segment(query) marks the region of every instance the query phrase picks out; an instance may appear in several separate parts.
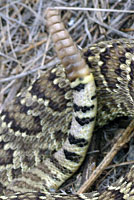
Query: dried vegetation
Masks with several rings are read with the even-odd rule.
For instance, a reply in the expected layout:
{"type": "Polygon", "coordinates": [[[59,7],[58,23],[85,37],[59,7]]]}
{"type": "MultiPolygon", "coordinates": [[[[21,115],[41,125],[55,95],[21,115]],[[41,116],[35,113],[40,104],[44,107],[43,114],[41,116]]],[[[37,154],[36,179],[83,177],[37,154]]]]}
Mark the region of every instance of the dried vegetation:
{"type": "MultiPolygon", "coordinates": [[[[50,67],[55,63],[60,63],[53,50],[53,45],[47,31],[46,22],[44,17],[45,9],[53,6],[64,7],[91,8],[103,8],[104,12],[98,11],[86,11],[80,10],[75,11],[71,8],[67,10],[62,10],[62,18],[66,26],[73,38],[80,48],[87,47],[98,41],[124,37],[129,38],[134,38],[133,34],[134,28],[134,14],[121,12],[108,12],[104,9],[134,10],[134,1],[130,0],[63,0],[54,0],[50,1],[44,0],[6,0],[8,1],[2,0],[0,2],[0,67],[1,65],[0,74],[0,97],[1,109],[14,98],[15,94],[23,87],[25,89],[30,83],[34,79],[42,73],[46,67],[50,67]]],[[[104,156],[111,144],[111,131],[109,135],[109,128],[115,134],[119,129],[118,120],[110,126],[110,125],[104,129],[101,134],[103,135],[103,142],[106,141],[104,146],[102,142],[103,149],[100,158],[104,156]]],[[[87,167],[87,163],[85,162],[85,168],[82,168],[83,173],[82,180],[79,173],[76,177],[75,184],[73,185],[73,178],[69,182],[72,187],[66,186],[66,189],[72,190],[73,186],[76,191],[81,184],[81,180],[85,182],[85,177],[88,176],[89,169],[87,167]]],[[[106,181],[104,181],[100,188],[103,188],[111,182],[116,179],[115,175],[120,176],[122,168],[116,170],[112,167],[113,172],[106,181]]],[[[133,144],[125,146],[127,153],[120,154],[123,159],[119,162],[126,162],[128,155],[134,151],[133,144]]],[[[99,147],[94,147],[94,141],[93,144],[93,148],[90,154],[96,155],[99,151],[100,155],[99,147]],[[98,149],[95,152],[94,149],[98,149]]],[[[98,181],[96,187],[100,186],[100,181],[98,181]]],[[[116,157],[114,163],[116,163],[118,159],[116,157]]],[[[109,171],[105,171],[105,174],[110,173],[109,171]]],[[[97,162],[93,160],[92,163],[97,162]]]]}

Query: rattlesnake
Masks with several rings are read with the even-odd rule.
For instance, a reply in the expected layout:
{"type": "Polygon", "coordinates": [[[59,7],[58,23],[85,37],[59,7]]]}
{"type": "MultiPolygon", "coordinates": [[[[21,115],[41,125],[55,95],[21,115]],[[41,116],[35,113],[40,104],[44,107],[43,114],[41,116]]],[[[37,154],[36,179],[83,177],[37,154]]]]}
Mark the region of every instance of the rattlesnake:
{"type": "Polygon", "coordinates": [[[101,199],[127,199],[131,200],[134,199],[134,166],[125,178],[121,178],[116,184],[100,194],[96,192],[78,195],[74,195],[54,194],[55,190],[78,169],[84,159],[94,127],[96,117],[96,126],[101,126],[118,116],[126,115],[134,116],[133,105],[134,93],[133,95],[134,55],[134,41],[125,39],[102,42],[94,45],[80,53],[73,42],[61,21],[58,10],[48,10],[46,15],[49,29],[53,39],[58,56],[65,68],[61,65],[48,69],[25,91],[19,93],[11,104],[6,109],[1,112],[0,121],[0,182],[1,186],[0,191],[0,199],[52,199],[56,200],[69,199],[83,200],[88,199],[94,200],[101,199]],[[95,77],[96,88],[94,83],[95,77]],[[97,99],[98,105],[96,103],[97,99]]]}

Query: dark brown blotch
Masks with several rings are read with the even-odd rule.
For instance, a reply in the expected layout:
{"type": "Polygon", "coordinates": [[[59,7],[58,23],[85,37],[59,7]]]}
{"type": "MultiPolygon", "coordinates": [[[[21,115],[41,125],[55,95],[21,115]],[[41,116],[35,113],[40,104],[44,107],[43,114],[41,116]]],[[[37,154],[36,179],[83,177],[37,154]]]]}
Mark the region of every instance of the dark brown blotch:
{"type": "Polygon", "coordinates": [[[131,70],[129,74],[131,78],[131,80],[134,80],[134,61],[131,61],[131,62],[130,66],[131,70]]]}
{"type": "Polygon", "coordinates": [[[133,55],[134,52],[134,48],[125,48],[126,52],[132,53],[133,55]]]}
{"type": "Polygon", "coordinates": [[[121,77],[122,70],[120,68],[116,68],[115,70],[115,74],[116,74],[121,77]]]}
{"type": "Polygon", "coordinates": [[[101,66],[101,72],[104,76],[107,72],[108,74],[108,66],[104,64],[101,66]]]}
{"type": "Polygon", "coordinates": [[[89,49],[85,52],[84,53],[85,58],[86,57],[95,56],[95,54],[89,49]]]}
{"type": "Polygon", "coordinates": [[[120,56],[119,59],[120,62],[124,64],[126,63],[126,57],[124,56],[120,56]]]}

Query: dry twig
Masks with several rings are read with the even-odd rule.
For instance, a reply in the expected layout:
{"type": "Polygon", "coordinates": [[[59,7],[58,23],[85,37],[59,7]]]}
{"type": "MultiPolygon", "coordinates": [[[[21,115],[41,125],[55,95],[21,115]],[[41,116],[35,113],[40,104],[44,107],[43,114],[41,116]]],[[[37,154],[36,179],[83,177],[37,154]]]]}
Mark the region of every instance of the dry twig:
{"type": "Polygon", "coordinates": [[[106,168],[112,160],[117,153],[123,146],[125,144],[134,136],[134,120],[131,121],[131,122],[124,132],[120,135],[118,137],[116,142],[109,153],[107,153],[107,154],[99,165],[93,172],[89,178],[80,188],[77,193],[79,194],[82,193],[86,192],[92,185],[100,175],[106,168]]]}

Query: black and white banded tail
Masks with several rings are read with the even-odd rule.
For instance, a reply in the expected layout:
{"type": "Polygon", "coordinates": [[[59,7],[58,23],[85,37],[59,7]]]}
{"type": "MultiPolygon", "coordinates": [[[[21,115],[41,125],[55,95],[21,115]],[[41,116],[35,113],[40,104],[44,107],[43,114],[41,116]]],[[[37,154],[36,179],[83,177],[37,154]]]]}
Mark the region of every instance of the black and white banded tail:
{"type": "Polygon", "coordinates": [[[48,9],[46,14],[47,22],[56,49],[57,54],[65,68],[66,74],[70,82],[71,87],[73,91],[73,98],[74,110],[72,114],[72,121],[70,127],[68,131],[68,136],[64,144],[61,149],[56,152],[49,158],[44,161],[35,168],[30,170],[26,173],[24,173],[22,177],[14,181],[9,187],[13,192],[28,192],[39,191],[48,192],[54,191],[77,170],[83,161],[85,157],[87,151],[94,127],[97,107],[96,93],[96,89],[93,76],[90,72],[89,69],[69,34],[66,30],[62,22],[58,11],[54,10],[48,9]]]}

